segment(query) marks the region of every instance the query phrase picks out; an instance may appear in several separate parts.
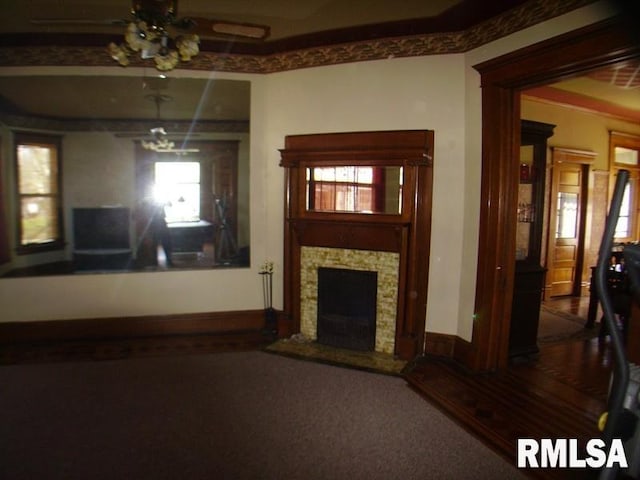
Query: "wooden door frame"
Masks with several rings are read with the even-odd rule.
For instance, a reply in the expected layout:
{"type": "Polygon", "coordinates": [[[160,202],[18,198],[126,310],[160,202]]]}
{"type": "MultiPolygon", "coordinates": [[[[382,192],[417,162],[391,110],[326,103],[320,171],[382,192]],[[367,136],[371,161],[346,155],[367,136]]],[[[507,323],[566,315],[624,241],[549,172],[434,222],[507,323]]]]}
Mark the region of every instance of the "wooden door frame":
{"type": "Polygon", "coordinates": [[[636,35],[623,15],[544,41],[474,66],[481,75],[482,99],[482,170],[480,224],[475,303],[475,318],[470,349],[464,358],[464,364],[476,371],[490,371],[506,367],[508,363],[509,330],[515,265],[515,222],[517,211],[518,162],[517,161],[520,141],[520,92],[524,89],[573,77],[594,69],[640,56],[640,44],[636,35]]]}

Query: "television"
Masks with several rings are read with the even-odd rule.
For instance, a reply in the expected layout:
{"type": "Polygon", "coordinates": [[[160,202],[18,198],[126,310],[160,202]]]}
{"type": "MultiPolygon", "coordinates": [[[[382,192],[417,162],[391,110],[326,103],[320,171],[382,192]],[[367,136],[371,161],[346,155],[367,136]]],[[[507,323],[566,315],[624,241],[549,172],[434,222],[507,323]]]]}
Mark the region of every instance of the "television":
{"type": "Polygon", "coordinates": [[[74,250],[117,250],[130,248],[130,209],[126,207],[98,207],[94,208],[73,208],[72,213],[74,250]]]}

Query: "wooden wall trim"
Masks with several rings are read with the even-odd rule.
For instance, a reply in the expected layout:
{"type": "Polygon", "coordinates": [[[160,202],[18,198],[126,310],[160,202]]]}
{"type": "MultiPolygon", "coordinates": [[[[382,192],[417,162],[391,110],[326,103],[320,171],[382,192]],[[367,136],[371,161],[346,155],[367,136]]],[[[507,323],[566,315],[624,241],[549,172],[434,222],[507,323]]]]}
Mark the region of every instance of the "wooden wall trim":
{"type": "Polygon", "coordinates": [[[308,246],[392,252],[400,252],[409,225],[368,224],[334,221],[319,222],[308,220],[295,220],[291,222],[292,231],[297,237],[297,242],[301,245],[308,246]]]}
{"type": "Polygon", "coordinates": [[[473,370],[493,370],[505,367],[508,363],[509,324],[514,276],[515,252],[515,223],[517,204],[515,189],[517,182],[516,162],[519,143],[520,99],[521,90],[582,74],[589,70],[640,57],[640,43],[624,17],[617,17],[558,36],[474,66],[481,76],[482,94],[482,174],[480,228],[476,284],[475,321],[473,327],[471,352],[468,365],[473,370]]]}
{"type": "Polygon", "coordinates": [[[637,42],[637,33],[631,30],[625,18],[621,16],[611,18],[540,42],[474,66],[482,75],[482,85],[494,84],[510,88],[528,89],[557,80],[570,78],[584,73],[592,69],[637,57],[640,46],[637,42]]]}
{"type": "Polygon", "coordinates": [[[462,366],[468,365],[472,347],[471,343],[455,335],[430,332],[425,332],[424,350],[426,355],[449,358],[454,360],[462,366]]]}
{"type": "Polygon", "coordinates": [[[461,338],[456,336],[455,339],[454,349],[454,353],[453,358],[461,365],[466,366],[470,365],[472,359],[473,351],[473,346],[472,342],[466,341],[461,338]]]}
{"type": "Polygon", "coordinates": [[[98,340],[163,336],[259,332],[264,328],[264,310],[248,310],[246,311],[214,312],[132,317],[103,318],[0,323],[0,345],[10,345],[24,343],[41,343],[80,340],[98,340]]]}
{"type": "Polygon", "coordinates": [[[453,358],[455,347],[455,341],[456,337],[454,335],[429,332],[425,332],[425,346],[424,348],[425,354],[441,357],[453,358]]]}
{"type": "Polygon", "coordinates": [[[597,153],[592,151],[582,150],[572,148],[558,147],[551,147],[552,155],[552,162],[565,162],[583,164],[592,165],[594,164],[597,153]]]}

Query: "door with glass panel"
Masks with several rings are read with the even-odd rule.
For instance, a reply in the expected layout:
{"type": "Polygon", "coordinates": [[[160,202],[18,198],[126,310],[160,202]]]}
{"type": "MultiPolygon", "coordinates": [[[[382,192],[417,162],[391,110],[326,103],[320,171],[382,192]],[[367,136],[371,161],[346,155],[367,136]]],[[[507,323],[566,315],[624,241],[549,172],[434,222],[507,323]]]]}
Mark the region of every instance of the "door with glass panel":
{"type": "Polygon", "coordinates": [[[586,195],[586,175],[588,171],[588,165],[555,161],[553,167],[552,174],[549,231],[549,240],[548,277],[547,284],[550,296],[579,295],[580,291],[582,260],[584,249],[584,215],[586,195]]]}

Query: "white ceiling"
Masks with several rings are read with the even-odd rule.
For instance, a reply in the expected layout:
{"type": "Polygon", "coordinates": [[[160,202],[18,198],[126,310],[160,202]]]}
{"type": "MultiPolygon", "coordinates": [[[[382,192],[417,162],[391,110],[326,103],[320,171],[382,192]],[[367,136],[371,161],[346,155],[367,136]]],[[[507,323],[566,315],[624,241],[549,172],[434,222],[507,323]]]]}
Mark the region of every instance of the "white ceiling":
{"type": "Polygon", "coordinates": [[[148,77],[128,76],[34,76],[17,77],[13,76],[0,77],[0,96],[10,101],[16,108],[16,113],[54,118],[66,118],[92,120],[105,119],[156,119],[158,115],[154,95],[162,95],[164,99],[161,103],[160,112],[161,119],[186,120],[197,118],[201,120],[248,120],[250,116],[250,82],[215,79],[172,78],[160,79],[156,75],[148,77]]]}
{"type": "MultiPolygon", "coordinates": [[[[205,17],[228,21],[253,23],[271,26],[271,39],[279,39],[292,36],[354,26],[434,16],[457,4],[461,0],[402,0],[394,2],[387,0],[189,0],[178,0],[178,17],[205,17]]],[[[0,32],[34,32],[59,31],[97,33],[107,33],[117,31],[110,27],[101,27],[94,25],[41,26],[30,23],[31,19],[57,18],[100,21],[118,19],[129,19],[131,0],[3,0],[3,11],[0,17],[0,32]]]]}

